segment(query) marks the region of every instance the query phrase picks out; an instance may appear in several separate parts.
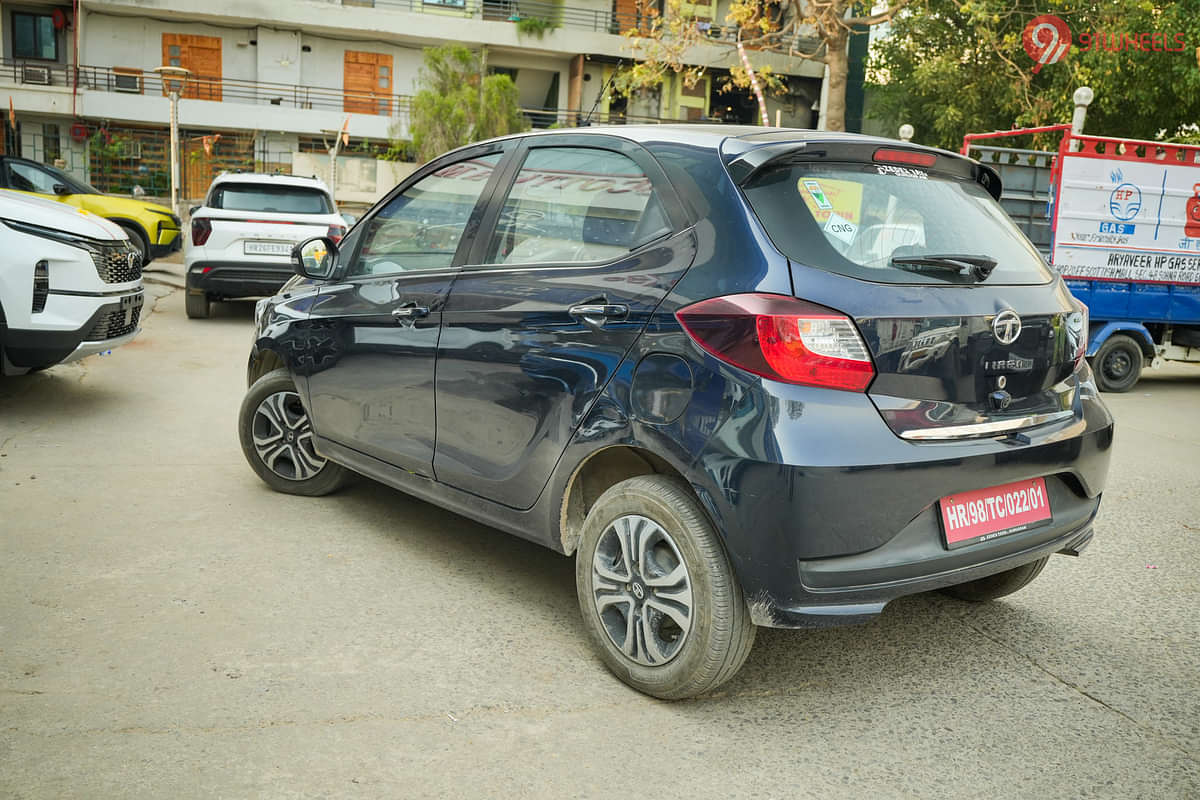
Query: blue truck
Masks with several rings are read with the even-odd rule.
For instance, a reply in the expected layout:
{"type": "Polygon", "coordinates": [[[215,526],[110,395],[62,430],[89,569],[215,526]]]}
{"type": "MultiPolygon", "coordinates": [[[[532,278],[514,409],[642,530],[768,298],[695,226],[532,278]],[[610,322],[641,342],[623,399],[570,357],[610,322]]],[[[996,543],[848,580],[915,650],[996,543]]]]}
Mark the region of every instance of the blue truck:
{"type": "Polygon", "coordinates": [[[1072,293],[1088,306],[1090,316],[1088,354],[1101,390],[1120,393],[1134,388],[1145,366],[1159,367],[1165,361],[1200,362],[1200,147],[1194,146],[1072,134],[1067,126],[1054,126],[1048,130],[1064,130],[1059,151],[1025,150],[979,143],[981,139],[1030,134],[1030,129],[968,135],[963,150],[999,171],[1004,189],[1000,202],[1065,280],[1072,293]]]}

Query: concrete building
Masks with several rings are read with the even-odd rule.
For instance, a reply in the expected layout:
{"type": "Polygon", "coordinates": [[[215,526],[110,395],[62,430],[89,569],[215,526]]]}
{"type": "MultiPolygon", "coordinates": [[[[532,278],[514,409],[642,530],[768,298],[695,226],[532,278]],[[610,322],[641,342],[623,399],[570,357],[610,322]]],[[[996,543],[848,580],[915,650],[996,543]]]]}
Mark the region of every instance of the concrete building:
{"type": "MultiPolygon", "coordinates": [[[[154,68],[169,63],[193,72],[180,104],[182,197],[200,198],[217,170],[238,168],[291,170],[298,154],[323,154],[348,117],[351,140],[345,158],[370,158],[390,140],[407,138],[409,97],[414,93],[424,47],[452,40],[486,52],[487,68],[513,76],[527,117],[534,127],[576,124],[583,116],[597,122],[719,119],[752,123],[758,116],[749,93],[718,94],[715,82],[737,60],[734,49],[713,44],[695,49],[695,61],[710,67],[708,76],[691,90],[672,77],[659,89],[624,100],[605,90],[620,61],[630,61],[629,43],[619,32],[639,24],[636,0],[394,0],[0,0],[0,34],[3,46],[0,90],[9,93],[16,120],[3,137],[6,152],[61,166],[107,191],[166,195],[168,102],[154,68]]],[[[756,52],[755,61],[787,76],[788,93],[768,101],[772,121],[808,128],[816,122],[812,107],[820,94],[821,64],[756,52]]],[[[347,169],[339,157],[339,196],[381,194],[394,176],[363,164],[347,169]]],[[[714,20],[708,34],[718,40],[729,0],[700,0],[691,10],[714,20]]],[[[303,159],[306,170],[321,159],[303,159]]]]}

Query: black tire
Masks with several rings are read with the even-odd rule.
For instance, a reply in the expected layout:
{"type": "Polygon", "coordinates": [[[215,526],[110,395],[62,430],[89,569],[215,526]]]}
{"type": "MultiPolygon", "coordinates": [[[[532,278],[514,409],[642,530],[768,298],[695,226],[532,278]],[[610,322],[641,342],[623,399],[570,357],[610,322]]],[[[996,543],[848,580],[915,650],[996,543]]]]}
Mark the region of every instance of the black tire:
{"type": "Polygon", "coordinates": [[[1143,367],[1144,359],[1142,350],[1138,342],[1126,335],[1117,334],[1108,338],[1095,355],[1092,362],[1098,386],[1102,391],[1116,393],[1129,391],[1137,382],[1143,367]]]}
{"type": "Polygon", "coordinates": [[[143,270],[152,260],[150,253],[148,241],[145,235],[137,225],[127,222],[116,222],[127,234],[130,240],[139,251],[141,256],[141,262],[143,270]]]}
{"type": "Polygon", "coordinates": [[[971,602],[986,602],[1009,595],[1023,588],[1035,579],[1042,571],[1049,559],[1048,556],[1033,562],[993,575],[942,589],[943,593],[960,600],[971,602]]]}
{"type": "Polygon", "coordinates": [[[288,371],[281,367],[261,377],[250,387],[241,405],[238,420],[239,437],[244,455],[252,468],[269,486],[279,492],[307,496],[319,496],[331,493],[342,487],[353,474],[344,467],[324,459],[312,448],[312,429],[288,371]],[[274,433],[279,433],[278,448],[262,444],[274,433]],[[275,455],[270,464],[261,453],[265,450],[275,455]]]}
{"type": "Polygon", "coordinates": [[[630,478],[607,489],[593,505],[585,520],[576,557],[577,593],[585,628],[601,659],[618,678],[642,693],[668,700],[688,698],[713,690],[737,673],[750,652],[756,634],[743,593],[715,530],[689,488],[672,478],[658,475],[630,478]],[[623,558],[619,526],[637,524],[639,532],[623,541],[641,541],[636,558],[623,558]],[[596,572],[597,552],[605,569],[631,577],[623,586],[596,572]],[[624,631],[623,641],[633,640],[631,656],[620,646],[609,631],[624,631]],[[676,616],[686,616],[687,629],[676,623],[676,616]],[[606,599],[611,601],[602,613],[597,606],[606,599]],[[670,581],[684,567],[682,581],[670,581]],[[686,587],[686,601],[674,602],[684,594],[679,585],[686,587]],[[674,615],[657,610],[670,605],[674,615]],[[653,647],[642,644],[651,636],[653,647]],[[686,615],[681,610],[690,602],[686,615]]]}
{"type": "Polygon", "coordinates": [[[210,301],[206,294],[201,293],[197,294],[193,294],[191,288],[185,291],[185,308],[187,317],[193,319],[207,319],[210,315],[210,301]]]}

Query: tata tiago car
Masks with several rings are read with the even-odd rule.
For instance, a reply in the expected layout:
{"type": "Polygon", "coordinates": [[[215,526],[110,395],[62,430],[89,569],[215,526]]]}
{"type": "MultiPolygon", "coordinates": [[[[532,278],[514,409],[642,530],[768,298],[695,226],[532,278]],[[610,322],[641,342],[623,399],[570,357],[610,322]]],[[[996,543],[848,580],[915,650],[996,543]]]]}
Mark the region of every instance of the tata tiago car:
{"type": "Polygon", "coordinates": [[[601,658],[621,680],[656,697],[681,698],[710,690],[732,676],[747,658],[758,626],[805,628],[868,621],[899,596],[938,589],[970,602],[997,599],[1031,582],[1054,553],[1077,554],[1090,541],[1109,462],[1114,427],[1084,358],[1088,314],[999,207],[1000,181],[994,170],[956,154],[883,139],[806,131],[700,126],[628,126],[518,135],[456,150],[424,166],[366,214],[340,244],[320,237],[296,247],[297,277],[259,306],[239,429],[245,456],[260,477],[278,491],[307,495],[330,493],[356,472],[574,558],[582,620],[601,658]]]}

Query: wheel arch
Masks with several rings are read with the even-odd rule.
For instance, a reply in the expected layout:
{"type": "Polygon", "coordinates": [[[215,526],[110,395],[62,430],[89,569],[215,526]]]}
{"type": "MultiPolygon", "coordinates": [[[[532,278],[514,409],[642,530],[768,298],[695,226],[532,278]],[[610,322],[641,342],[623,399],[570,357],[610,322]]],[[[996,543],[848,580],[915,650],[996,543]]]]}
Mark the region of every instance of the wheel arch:
{"type": "MultiPolygon", "coordinates": [[[[614,444],[592,452],[575,467],[562,494],[559,512],[559,544],[564,554],[571,555],[578,547],[585,518],[596,501],[608,488],[626,479],[644,475],[664,475],[676,478],[695,496],[695,489],[682,473],[666,459],[645,448],[628,444],[614,444]]],[[[712,515],[706,505],[700,502],[706,513],[712,515]]]]}
{"type": "Polygon", "coordinates": [[[249,357],[247,367],[247,387],[251,386],[261,377],[277,369],[288,366],[278,351],[260,346],[249,357]]]}
{"type": "Polygon", "coordinates": [[[1148,329],[1140,323],[1124,321],[1115,321],[1100,324],[1092,327],[1087,352],[1088,357],[1094,356],[1107,340],[1117,334],[1124,334],[1137,341],[1142,350],[1145,357],[1154,358],[1154,340],[1148,329]]]}

